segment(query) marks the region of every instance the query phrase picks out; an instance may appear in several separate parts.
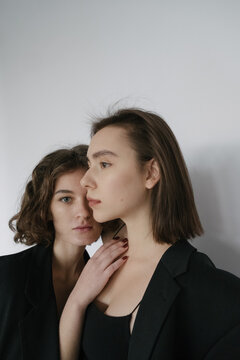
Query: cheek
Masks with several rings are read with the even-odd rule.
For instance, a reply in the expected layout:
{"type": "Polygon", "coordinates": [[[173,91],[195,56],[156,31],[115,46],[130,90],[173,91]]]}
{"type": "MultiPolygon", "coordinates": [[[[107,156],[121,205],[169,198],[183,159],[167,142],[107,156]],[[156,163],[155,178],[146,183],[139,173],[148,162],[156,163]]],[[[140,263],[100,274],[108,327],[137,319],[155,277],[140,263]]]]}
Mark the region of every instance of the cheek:
{"type": "Polygon", "coordinates": [[[129,173],[125,174],[125,175],[120,177],[116,177],[110,181],[107,190],[115,199],[117,198],[119,202],[124,203],[128,200],[128,197],[132,197],[133,194],[142,191],[143,189],[139,181],[139,178],[135,178],[137,177],[132,175],[135,175],[130,173],[132,172],[130,170],[129,173]]]}
{"type": "Polygon", "coordinates": [[[119,194],[119,195],[128,190],[133,184],[133,180],[131,174],[127,173],[118,175],[117,173],[116,173],[108,179],[108,182],[106,187],[106,191],[109,192],[110,192],[116,195],[119,194]]]}
{"type": "Polygon", "coordinates": [[[50,211],[53,223],[57,223],[62,222],[66,219],[67,215],[66,211],[61,207],[60,206],[56,206],[53,204],[50,209],[50,211]]]}
{"type": "MultiPolygon", "coordinates": [[[[110,212],[119,209],[119,211],[124,212],[128,210],[129,206],[132,207],[138,206],[142,201],[145,192],[145,188],[141,182],[141,178],[139,176],[135,176],[134,170],[130,171],[124,175],[116,176],[109,181],[106,187],[105,196],[105,204],[109,209],[105,208],[106,211],[110,210],[110,212]]],[[[96,220],[100,220],[97,217],[97,211],[93,214],[96,216],[96,220]]]]}

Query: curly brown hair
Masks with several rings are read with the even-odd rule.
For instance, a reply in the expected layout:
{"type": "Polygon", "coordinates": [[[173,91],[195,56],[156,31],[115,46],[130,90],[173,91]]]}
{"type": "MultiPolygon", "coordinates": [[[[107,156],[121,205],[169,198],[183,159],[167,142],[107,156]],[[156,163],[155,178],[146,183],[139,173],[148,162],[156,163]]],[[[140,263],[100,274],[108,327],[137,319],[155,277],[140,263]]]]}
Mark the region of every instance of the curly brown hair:
{"type": "Polygon", "coordinates": [[[52,220],[50,220],[49,209],[55,186],[56,181],[62,174],[73,171],[77,169],[88,169],[86,154],[88,149],[88,145],[79,145],[72,148],[63,148],[50,153],[41,160],[34,169],[32,173],[31,179],[27,184],[21,202],[19,212],[12,217],[9,221],[9,226],[11,230],[15,232],[14,241],[18,243],[23,243],[27,245],[39,244],[40,243],[49,246],[54,241],[55,232],[52,220]]]}

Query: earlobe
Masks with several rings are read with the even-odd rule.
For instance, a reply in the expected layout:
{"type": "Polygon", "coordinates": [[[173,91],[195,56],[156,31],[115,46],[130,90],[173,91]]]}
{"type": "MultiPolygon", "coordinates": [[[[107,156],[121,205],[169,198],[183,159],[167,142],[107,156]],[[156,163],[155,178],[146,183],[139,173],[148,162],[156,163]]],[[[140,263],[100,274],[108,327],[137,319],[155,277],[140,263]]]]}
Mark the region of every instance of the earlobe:
{"type": "Polygon", "coordinates": [[[145,185],[147,189],[151,189],[157,184],[160,179],[160,171],[159,166],[155,159],[154,158],[150,160],[149,160],[147,164],[146,173],[147,176],[146,177],[145,185]]]}

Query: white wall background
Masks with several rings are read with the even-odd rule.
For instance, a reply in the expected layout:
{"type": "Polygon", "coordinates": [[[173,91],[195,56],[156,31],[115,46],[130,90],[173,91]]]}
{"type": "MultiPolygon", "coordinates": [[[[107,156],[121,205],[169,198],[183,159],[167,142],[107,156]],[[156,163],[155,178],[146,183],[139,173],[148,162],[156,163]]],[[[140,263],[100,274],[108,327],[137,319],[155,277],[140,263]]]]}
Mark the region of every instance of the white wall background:
{"type": "Polygon", "coordinates": [[[157,112],[164,117],[175,133],[185,156],[191,175],[197,204],[205,230],[205,236],[194,241],[196,247],[208,253],[217,266],[240,275],[240,190],[240,107],[240,2],[236,0],[123,0],[119,1],[77,0],[0,0],[0,101],[1,133],[0,137],[1,183],[0,221],[1,231],[0,254],[6,254],[22,250],[24,246],[13,244],[13,236],[7,225],[8,220],[16,211],[25,183],[33,168],[43,155],[61,146],[89,142],[89,120],[92,115],[104,114],[108,106],[122,98],[122,105],[140,106],[157,112]]]}

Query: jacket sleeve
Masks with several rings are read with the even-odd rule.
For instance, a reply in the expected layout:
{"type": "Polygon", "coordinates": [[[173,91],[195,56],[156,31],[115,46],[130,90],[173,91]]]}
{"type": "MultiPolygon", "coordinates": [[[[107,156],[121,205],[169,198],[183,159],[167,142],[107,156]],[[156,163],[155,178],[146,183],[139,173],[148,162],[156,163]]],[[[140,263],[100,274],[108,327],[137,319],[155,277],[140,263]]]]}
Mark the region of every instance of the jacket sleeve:
{"type": "Polygon", "coordinates": [[[238,324],[224,335],[208,352],[204,360],[227,360],[225,359],[234,360],[239,360],[240,358],[240,324],[238,324]]]}

